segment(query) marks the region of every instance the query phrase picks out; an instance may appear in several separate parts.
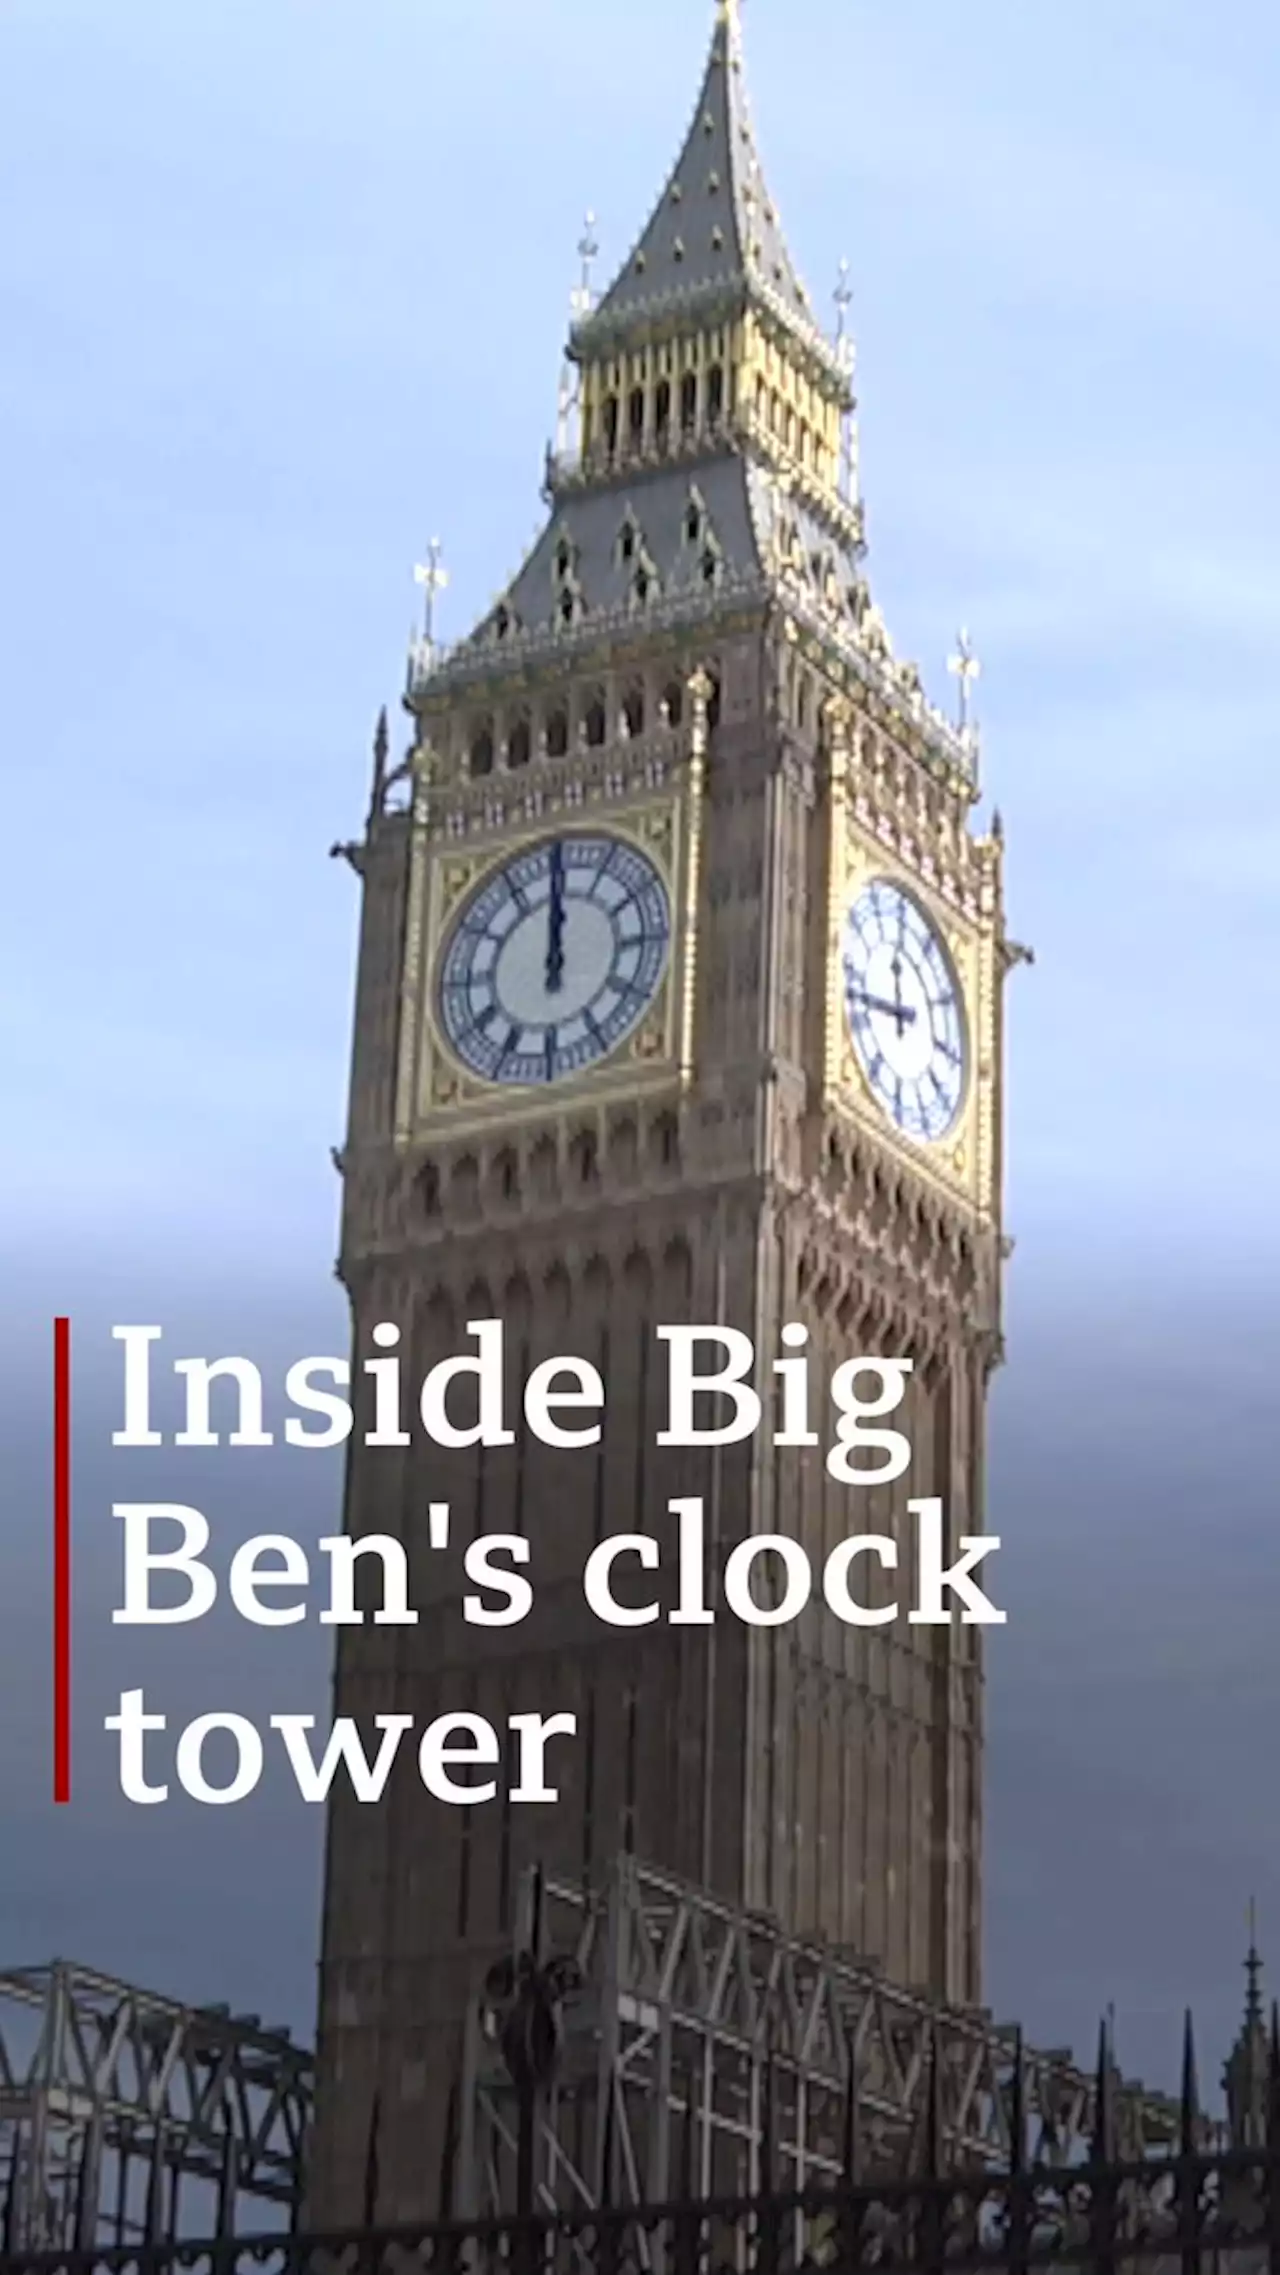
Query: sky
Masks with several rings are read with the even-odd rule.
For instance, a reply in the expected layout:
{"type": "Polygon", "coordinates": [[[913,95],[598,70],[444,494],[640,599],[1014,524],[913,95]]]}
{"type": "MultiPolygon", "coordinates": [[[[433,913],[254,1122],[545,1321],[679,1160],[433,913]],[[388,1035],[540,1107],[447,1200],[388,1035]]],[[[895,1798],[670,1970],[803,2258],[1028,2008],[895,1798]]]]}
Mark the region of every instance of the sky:
{"type": "MultiPolygon", "coordinates": [[[[80,1655],[86,1758],[110,1768],[91,1723],[114,1675],[110,1322],[159,1318],[191,1349],[342,1349],[344,1312],[332,1278],[357,899],[355,879],[326,850],[360,826],[377,706],[398,703],[423,548],[438,533],[450,572],[439,629],[465,633],[532,540],[583,211],[595,210],[602,280],[627,254],[684,132],[703,64],[710,8],[662,0],[640,12],[496,0],[9,1],[0,30],[0,498],[0,786],[7,837],[0,1234],[4,1497],[0,1576],[0,1965],[64,1950],[179,1992],[311,2015],[317,1828],[277,1798],[217,1820],[129,1816],[104,1788],[56,1815],[45,1800],[48,1320],[77,1317],[80,1655]]],[[[976,640],[986,785],[1004,813],[1012,926],[1038,958],[1009,982],[1009,1358],[993,1399],[993,1501],[1008,1555],[1011,1625],[991,1655],[990,1995],[1040,2039],[1088,2046],[1100,2008],[1115,2002],[1125,2067],[1172,2076],[1184,2001],[1219,2047],[1235,2022],[1247,1898],[1280,1965],[1280,1853],[1273,1822],[1280,1562],[1274,1540],[1279,1231],[1270,1199],[1280,1095],[1280,791],[1271,708],[1280,606],[1280,193],[1269,132],[1280,101],[1280,18],[1260,0],[1212,17],[1188,0],[1082,0],[1070,10],[975,0],[962,21],[938,0],[746,0],[747,62],[765,169],[794,256],[819,302],[851,261],[872,590],[938,699],[959,624],[976,640]]],[[[222,1704],[235,1640],[155,1659],[175,1703],[222,1704]]],[[[324,1690],[319,1646],[279,1654],[235,1664],[253,1696],[324,1690]]],[[[304,1488],[244,1458],[216,1487],[235,1526],[304,1488]]],[[[332,1516],[339,1478],[309,1473],[299,1529],[332,1516]]]]}

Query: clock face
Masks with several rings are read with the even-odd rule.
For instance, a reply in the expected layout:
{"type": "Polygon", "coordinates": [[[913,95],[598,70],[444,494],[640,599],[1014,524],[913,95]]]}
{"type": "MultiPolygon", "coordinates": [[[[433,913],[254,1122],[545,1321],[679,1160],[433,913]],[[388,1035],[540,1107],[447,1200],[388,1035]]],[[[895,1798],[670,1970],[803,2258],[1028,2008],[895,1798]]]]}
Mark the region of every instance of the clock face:
{"type": "Polygon", "coordinates": [[[842,951],[845,1006],[851,1036],[864,1072],[877,1099],[899,1129],[914,1139],[933,1143],[945,1136],[957,1118],[964,1096],[967,1058],[965,1020],[960,991],[946,946],[918,903],[895,883],[881,878],[860,889],[847,914],[842,951]]]}
{"type": "Polygon", "coordinates": [[[669,900],[660,872],[643,851],[609,834],[568,834],[523,849],[490,872],[465,906],[448,940],[440,970],[439,1003],[443,1030],[454,1052],[473,1073],[492,1083],[518,1085],[546,1084],[583,1072],[612,1052],[634,1028],[656,996],[668,958],[671,928],[669,900]]]}

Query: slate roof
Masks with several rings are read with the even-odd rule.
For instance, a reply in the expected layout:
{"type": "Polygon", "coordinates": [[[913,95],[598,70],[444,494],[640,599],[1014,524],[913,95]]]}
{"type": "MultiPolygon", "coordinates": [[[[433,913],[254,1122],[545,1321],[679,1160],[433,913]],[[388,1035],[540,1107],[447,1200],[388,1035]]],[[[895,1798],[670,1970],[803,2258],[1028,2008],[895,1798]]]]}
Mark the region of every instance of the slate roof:
{"type": "Polygon", "coordinates": [[[525,626],[552,621],[567,582],[590,614],[613,610],[635,599],[640,579],[651,579],[654,598],[706,587],[708,564],[719,564],[738,573],[759,567],[744,461],[728,453],[716,459],[678,468],[665,466],[601,489],[566,496],[510,589],[509,602],[525,626]],[[561,575],[562,548],[569,547],[569,578],[561,575]]]}
{"type": "MultiPolygon", "coordinates": [[[[719,590],[739,594],[786,576],[819,593],[850,594],[860,585],[855,544],[781,489],[764,465],[727,436],[707,439],[703,453],[645,467],[622,468],[559,490],[549,521],[504,593],[471,635],[471,648],[513,638],[516,647],[584,624],[657,611],[665,623],[705,612],[719,590]]],[[[763,178],[747,107],[735,0],[720,0],[703,82],[685,141],[656,208],[623,271],[574,335],[580,353],[593,331],[625,333],[658,304],[755,293],[825,357],[834,353],[815,326],[763,178]]]]}
{"type": "Polygon", "coordinates": [[[784,493],[764,467],[727,448],[720,454],[678,466],[662,466],[564,496],[501,600],[474,635],[479,642],[492,639],[499,616],[509,632],[535,636],[564,624],[657,608],[679,618],[682,603],[702,603],[720,586],[744,587],[788,573],[818,593],[832,578],[843,596],[859,586],[860,564],[849,542],[797,499],[784,493]]]}
{"type": "Polygon", "coordinates": [[[748,108],[736,7],[727,5],[718,14],[701,91],[682,148],[649,221],[617,279],[575,333],[575,346],[584,351],[596,335],[608,334],[665,305],[709,296],[759,294],[815,347],[824,347],[804,288],[786,246],[776,208],[763,178],[748,108]]]}

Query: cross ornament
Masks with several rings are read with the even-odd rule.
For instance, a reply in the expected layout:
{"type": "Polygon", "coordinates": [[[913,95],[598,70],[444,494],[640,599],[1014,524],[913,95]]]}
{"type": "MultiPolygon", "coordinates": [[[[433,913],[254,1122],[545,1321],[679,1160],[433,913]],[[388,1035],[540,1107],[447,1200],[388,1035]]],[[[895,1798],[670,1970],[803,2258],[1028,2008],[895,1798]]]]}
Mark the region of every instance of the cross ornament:
{"type": "Polygon", "coordinates": [[[957,635],[957,652],[948,659],[948,671],[958,680],[958,726],[962,736],[972,729],[970,686],[981,675],[981,665],[973,649],[968,631],[962,628],[957,635]]]}
{"type": "Polygon", "coordinates": [[[424,615],[423,636],[428,645],[432,644],[433,634],[435,596],[448,585],[448,573],[441,564],[442,547],[439,538],[433,538],[429,544],[427,561],[414,567],[414,580],[424,591],[424,615]]]}

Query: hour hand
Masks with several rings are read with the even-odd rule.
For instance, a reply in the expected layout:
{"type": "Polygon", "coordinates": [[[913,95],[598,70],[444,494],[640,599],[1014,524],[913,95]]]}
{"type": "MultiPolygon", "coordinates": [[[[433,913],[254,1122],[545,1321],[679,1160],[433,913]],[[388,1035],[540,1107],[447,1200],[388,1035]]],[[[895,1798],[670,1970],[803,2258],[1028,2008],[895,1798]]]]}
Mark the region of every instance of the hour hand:
{"type": "Polygon", "coordinates": [[[549,861],[549,884],[547,946],[544,978],[547,993],[558,993],[562,985],[564,966],[564,925],[565,921],[563,847],[558,841],[551,846],[549,861]]]}
{"type": "Polygon", "coordinates": [[[892,1002],[855,988],[852,992],[854,999],[870,1011],[877,1012],[892,1019],[898,1024],[899,1030],[907,1023],[915,1022],[916,1014],[914,1007],[892,1002]]]}

